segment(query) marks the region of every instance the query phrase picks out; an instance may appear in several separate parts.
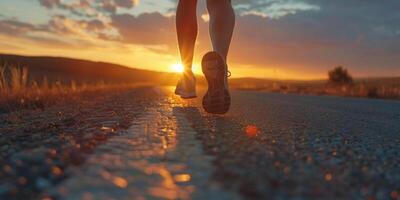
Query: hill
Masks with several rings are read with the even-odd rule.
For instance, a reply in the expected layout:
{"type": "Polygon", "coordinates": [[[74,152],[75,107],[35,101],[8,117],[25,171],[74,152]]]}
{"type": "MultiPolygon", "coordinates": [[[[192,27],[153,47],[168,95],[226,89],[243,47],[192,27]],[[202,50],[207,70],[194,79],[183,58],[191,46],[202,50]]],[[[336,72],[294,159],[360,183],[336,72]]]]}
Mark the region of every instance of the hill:
{"type": "Polygon", "coordinates": [[[179,75],[175,73],[166,73],[147,70],[135,69],[120,65],[102,62],[96,62],[84,60],[59,57],[35,56],[22,56],[16,55],[0,54],[0,66],[7,65],[25,67],[29,70],[29,81],[37,81],[39,84],[46,78],[50,83],[58,81],[62,83],[69,83],[73,80],[77,83],[93,83],[103,81],[106,83],[153,83],[163,85],[175,85],[179,75]]]}

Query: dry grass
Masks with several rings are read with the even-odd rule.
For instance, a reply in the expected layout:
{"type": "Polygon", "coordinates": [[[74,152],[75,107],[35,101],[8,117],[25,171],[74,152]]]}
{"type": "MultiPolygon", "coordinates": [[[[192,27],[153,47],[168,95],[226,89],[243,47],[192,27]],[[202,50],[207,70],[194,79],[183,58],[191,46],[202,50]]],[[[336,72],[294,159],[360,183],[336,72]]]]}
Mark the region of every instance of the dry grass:
{"type": "Polygon", "coordinates": [[[20,93],[25,91],[28,81],[28,69],[24,67],[23,68],[19,67],[11,67],[10,70],[11,77],[10,80],[11,82],[10,87],[10,91],[14,93],[20,93]]]}
{"type": "MultiPolygon", "coordinates": [[[[7,112],[17,110],[24,108],[33,108],[42,109],[48,106],[69,100],[78,98],[83,93],[92,93],[95,97],[95,93],[101,90],[102,91],[112,90],[113,91],[127,89],[134,87],[138,87],[139,84],[107,84],[101,81],[94,84],[78,84],[74,81],[71,81],[70,84],[62,84],[59,81],[50,83],[46,77],[42,80],[40,84],[33,80],[29,80],[29,73],[27,68],[16,66],[11,66],[0,66],[0,112],[7,112]]],[[[144,83],[142,85],[150,85],[144,83]]]]}
{"type": "Polygon", "coordinates": [[[6,92],[8,91],[6,91],[8,87],[7,86],[6,80],[5,78],[6,74],[5,76],[5,69],[7,69],[3,66],[0,66],[0,93],[6,92]]]}

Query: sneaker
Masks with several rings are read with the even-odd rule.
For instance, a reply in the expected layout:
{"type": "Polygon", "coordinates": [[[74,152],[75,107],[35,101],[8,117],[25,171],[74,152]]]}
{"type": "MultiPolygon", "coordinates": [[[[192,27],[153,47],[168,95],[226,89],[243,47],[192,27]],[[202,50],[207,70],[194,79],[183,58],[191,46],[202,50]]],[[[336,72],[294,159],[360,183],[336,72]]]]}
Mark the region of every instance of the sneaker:
{"type": "Polygon", "coordinates": [[[203,57],[202,62],[202,70],[206,78],[208,85],[208,89],[203,99],[203,107],[208,113],[217,114],[223,114],[227,113],[230,107],[231,103],[231,99],[228,87],[227,79],[228,75],[227,67],[222,57],[218,53],[214,52],[209,52],[203,57]]]}
{"type": "Polygon", "coordinates": [[[196,79],[192,71],[185,72],[187,71],[183,72],[181,79],[179,80],[175,90],[175,94],[180,96],[185,99],[195,98],[197,97],[196,92],[196,79]]]}

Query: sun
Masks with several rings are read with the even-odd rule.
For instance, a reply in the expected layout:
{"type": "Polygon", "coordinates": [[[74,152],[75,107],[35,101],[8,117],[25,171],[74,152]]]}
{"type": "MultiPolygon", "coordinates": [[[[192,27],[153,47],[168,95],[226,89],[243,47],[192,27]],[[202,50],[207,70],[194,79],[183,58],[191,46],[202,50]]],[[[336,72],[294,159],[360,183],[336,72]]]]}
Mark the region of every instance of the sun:
{"type": "Polygon", "coordinates": [[[176,73],[182,73],[184,70],[184,66],[182,64],[176,63],[178,64],[172,64],[171,66],[171,70],[176,73]]]}

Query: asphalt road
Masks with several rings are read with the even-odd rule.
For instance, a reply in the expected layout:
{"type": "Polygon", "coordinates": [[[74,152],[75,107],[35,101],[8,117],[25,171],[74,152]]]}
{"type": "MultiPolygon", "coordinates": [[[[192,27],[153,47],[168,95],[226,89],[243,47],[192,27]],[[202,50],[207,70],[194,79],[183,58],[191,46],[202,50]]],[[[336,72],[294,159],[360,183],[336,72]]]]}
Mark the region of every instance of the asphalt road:
{"type": "MultiPolygon", "coordinates": [[[[400,102],[396,101],[320,96],[306,96],[290,94],[280,94],[236,91],[231,94],[233,100],[231,110],[226,116],[217,117],[204,114],[199,107],[198,102],[194,103],[202,116],[192,121],[195,127],[203,122],[210,128],[202,133],[205,146],[209,153],[216,156],[215,164],[216,168],[214,177],[227,188],[237,191],[247,198],[267,199],[400,199],[400,102]]],[[[195,111],[188,111],[188,119],[193,118],[195,111]]]]}
{"type": "Polygon", "coordinates": [[[184,101],[172,95],[172,88],[155,89],[159,94],[159,103],[146,109],[145,113],[135,120],[132,127],[116,136],[103,146],[94,151],[85,164],[71,171],[71,178],[46,193],[64,199],[197,199],[400,199],[400,102],[394,101],[317,96],[309,96],[236,91],[232,93],[232,106],[228,115],[218,116],[205,114],[201,107],[201,98],[190,101],[184,101]]]}

